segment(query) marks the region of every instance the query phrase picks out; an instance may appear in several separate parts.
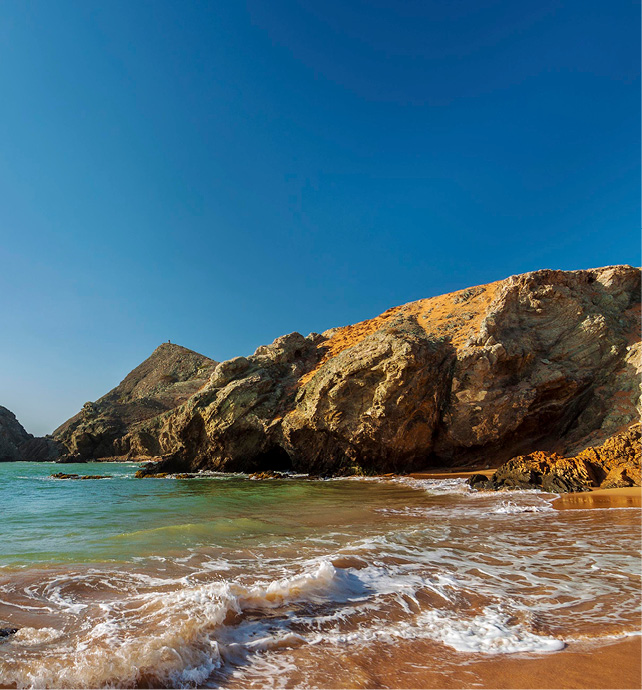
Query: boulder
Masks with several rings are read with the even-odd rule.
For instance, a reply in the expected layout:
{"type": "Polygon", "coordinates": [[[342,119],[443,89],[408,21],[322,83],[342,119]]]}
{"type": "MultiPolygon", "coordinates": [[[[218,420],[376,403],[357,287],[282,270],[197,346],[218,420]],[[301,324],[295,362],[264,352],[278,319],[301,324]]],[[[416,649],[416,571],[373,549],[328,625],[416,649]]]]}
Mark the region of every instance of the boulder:
{"type": "Polygon", "coordinates": [[[106,475],[83,475],[73,474],[59,473],[56,473],[49,476],[55,479],[88,480],[109,479],[110,477],[106,475]]]}

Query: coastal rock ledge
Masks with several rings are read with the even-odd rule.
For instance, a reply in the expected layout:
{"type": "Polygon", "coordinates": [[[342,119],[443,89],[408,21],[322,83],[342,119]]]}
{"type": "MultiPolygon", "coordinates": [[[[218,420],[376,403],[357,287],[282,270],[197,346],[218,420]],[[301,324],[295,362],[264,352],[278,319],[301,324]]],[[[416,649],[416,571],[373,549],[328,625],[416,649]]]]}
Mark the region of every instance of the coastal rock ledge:
{"type": "MultiPolygon", "coordinates": [[[[292,471],[321,475],[401,473],[446,466],[495,467],[514,458],[515,468],[540,467],[545,455],[547,466],[563,467],[568,458],[583,457],[591,482],[639,482],[639,471],[628,465],[619,473],[581,453],[600,453],[609,437],[614,445],[640,416],[640,270],[626,265],[579,271],[542,270],[392,308],[374,319],[316,334],[288,334],[250,355],[219,363],[178,346],[163,345],[113,391],[85,409],[53,434],[72,457],[88,459],[112,456],[159,461],[141,473],[210,471],[292,471]]],[[[585,484],[569,475],[565,491],[585,484]]],[[[567,473],[540,470],[542,477],[567,473]]]]}
{"type": "Polygon", "coordinates": [[[526,489],[538,489],[553,493],[584,491],[594,488],[621,488],[641,485],[640,457],[642,453],[640,424],[635,424],[628,429],[612,437],[600,446],[587,448],[574,457],[564,458],[555,453],[540,451],[536,451],[528,455],[515,457],[503,465],[488,479],[485,475],[477,474],[471,476],[468,481],[471,487],[478,490],[526,489]]]}

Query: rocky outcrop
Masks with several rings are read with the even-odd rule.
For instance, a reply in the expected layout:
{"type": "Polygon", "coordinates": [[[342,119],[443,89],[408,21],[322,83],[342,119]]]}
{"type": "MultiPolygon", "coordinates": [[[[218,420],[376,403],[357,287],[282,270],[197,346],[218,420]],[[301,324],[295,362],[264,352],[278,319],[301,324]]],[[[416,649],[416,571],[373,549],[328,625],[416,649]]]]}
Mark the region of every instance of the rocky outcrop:
{"type": "Polygon", "coordinates": [[[295,332],[258,349],[253,355],[217,363],[190,352],[190,368],[162,389],[160,377],[172,374],[165,365],[163,346],[113,391],[56,431],[54,436],[80,458],[119,455],[163,459],[140,470],[144,476],[156,472],[182,473],[203,470],[258,472],[292,470],[316,475],[403,472],[443,465],[500,464],[516,456],[544,452],[564,459],[600,445],[637,419],[640,412],[640,271],[627,265],[582,271],[543,270],[393,308],[371,320],[305,337],[295,332]]]}
{"type": "Polygon", "coordinates": [[[400,313],[382,323],[378,329],[336,354],[299,382],[294,399],[279,425],[279,442],[292,460],[295,469],[320,474],[339,472],[364,473],[413,470],[423,466],[431,449],[449,391],[452,371],[456,361],[455,349],[449,339],[433,339],[419,323],[416,315],[400,313]]]}
{"type": "Polygon", "coordinates": [[[640,424],[634,424],[629,428],[613,436],[600,446],[587,448],[574,457],[564,458],[556,453],[537,451],[527,455],[515,457],[497,469],[490,479],[483,475],[473,475],[469,480],[469,485],[478,490],[527,489],[538,489],[554,493],[585,491],[591,488],[616,488],[640,485],[641,464],[640,424]]]}
{"type": "Polygon", "coordinates": [[[207,382],[211,373],[218,363],[209,358],[177,345],[165,343],[156,349],[152,355],[128,375],[119,385],[97,401],[86,403],[81,411],[54,431],[53,438],[66,448],[62,460],[82,461],[88,459],[121,456],[149,456],[158,452],[158,439],[145,430],[145,423],[185,402],[207,382]]]}
{"type": "Polygon", "coordinates": [[[479,325],[459,350],[452,381],[451,397],[435,447],[436,454],[446,458],[476,458],[487,452],[495,459],[507,459],[519,453],[537,449],[554,450],[563,454],[586,445],[587,441],[600,442],[637,417],[640,397],[638,370],[640,358],[639,327],[639,270],[626,267],[611,267],[592,271],[541,271],[511,278],[501,284],[479,325]]]}
{"type": "Polygon", "coordinates": [[[112,477],[105,475],[81,475],[75,474],[55,473],[49,476],[54,479],[87,480],[108,479],[112,477]]]}
{"type": "Polygon", "coordinates": [[[593,468],[597,480],[601,488],[615,488],[641,485],[641,462],[642,454],[640,424],[635,424],[625,431],[615,435],[598,447],[591,446],[578,453],[577,459],[593,468]]]}
{"type": "Polygon", "coordinates": [[[32,437],[22,426],[11,411],[4,407],[0,406],[0,461],[10,461],[21,460],[20,446],[32,437]]]}
{"type": "Polygon", "coordinates": [[[184,404],[146,424],[144,432],[159,442],[154,451],[171,457],[172,472],[200,469],[257,471],[290,470],[320,474],[403,472],[438,465],[488,463],[496,465],[520,454],[545,451],[564,457],[601,443],[638,418],[640,402],[640,270],[619,266],[583,271],[537,271],[490,284],[393,308],[373,320],[304,337],[294,332],[258,349],[254,355],[219,363],[207,384],[184,404]]]}
{"type": "Polygon", "coordinates": [[[25,441],[20,447],[21,459],[27,461],[46,462],[57,461],[65,451],[64,446],[52,438],[48,437],[32,437],[25,441]]]}
{"type": "Polygon", "coordinates": [[[155,428],[148,431],[158,437],[162,453],[169,453],[173,471],[185,471],[189,468],[228,471],[247,471],[267,469],[292,469],[292,459],[283,445],[281,427],[283,416],[294,406],[300,378],[318,364],[322,354],[317,345],[322,338],[314,334],[305,338],[299,334],[291,334],[277,339],[271,345],[259,347],[253,356],[236,358],[219,364],[212,374],[208,384],[185,404],[166,416],[157,420],[155,428]]]}
{"type": "Polygon", "coordinates": [[[0,462],[7,461],[53,461],[60,455],[61,446],[50,437],[35,437],[27,432],[18,421],[13,413],[5,407],[0,406],[0,462]]]}

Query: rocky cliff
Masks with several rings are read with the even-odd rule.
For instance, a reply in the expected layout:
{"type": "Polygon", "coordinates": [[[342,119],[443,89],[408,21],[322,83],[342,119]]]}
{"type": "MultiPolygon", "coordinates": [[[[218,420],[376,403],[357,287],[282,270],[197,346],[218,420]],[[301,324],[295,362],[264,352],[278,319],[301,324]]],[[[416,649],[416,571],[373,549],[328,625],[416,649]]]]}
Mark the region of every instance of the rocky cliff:
{"type": "MultiPolygon", "coordinates": [[[[545,450],[566,457],[599,445],[640,418],[640,271],[627,265],[580,271],[543,270],[393,308],[372,320],[304,337],[297,333],[284,336],[247,357],[239,357],[216,365],[205,385],[180,405],[137,425],[117,451],[166,456],[158,471],[291,469],[319,474],[405,472],[440,465],[485,463],[494,467],[516,456],[545,450]]],[[[94,433],[91,445],[74,442],[73,451],[95,453],[102,436],[94,433]]]]}
{"type": "Polygon", "coordinates": [[[133,456],[156,455],[160,450],[157,438],[146,431],[149,421],[185,402],[205,384],[218,363],[211,359],[178,345],[164,343],[155,350],[150,357],[132,371],[119,385],[97,401],[86,403],[81,411],[54,431],[53,438],[64,446],[68,459],[89,459],[128,455],[133,456]]]}
{"type": "Polygon", "coordinates": [[[28,440],[30,436],[18,421],[13,413],[5,407],[0,406],[0,461],[12,461],[21,459],[19,448],[21,444],[28,440]]]}
{"type": "Polygon", "coordinates": [[[46,437],[35,437],[27,432],[18,421],[13,413],[5,407],[0,406],[0,462],[28,460],[39,461],[51,461],[58,457],[62,449],[54,440],[46,437]]]}

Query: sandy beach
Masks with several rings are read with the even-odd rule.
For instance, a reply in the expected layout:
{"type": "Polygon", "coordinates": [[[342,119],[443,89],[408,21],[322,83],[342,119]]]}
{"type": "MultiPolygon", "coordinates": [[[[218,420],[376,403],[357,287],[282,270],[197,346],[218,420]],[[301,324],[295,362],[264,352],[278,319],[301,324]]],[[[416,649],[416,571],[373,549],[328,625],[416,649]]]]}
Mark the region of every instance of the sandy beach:
{"type": "MultiPolygon", "coordinates": [[[[0,574],[0,626],[19,629],[0,644],[0,687],[174,687],[263,688],[268,687],[395,688],[636,688],[640,680],[639,595],[639,510],[554,510],[554,501],[581,507],[582,495],[557,496],[535,491],[473,492],[464,483],[471,470],[426,472],[413,478],[398,476],[310,481],[303,478],[257,482],[242,476],[208,476],[197,479],[133,480],[137,465],[86,463],[68,470],[110,476],[99,482],[53,480],[49,463],[13,463],[2,466],[7,535],[0,543],[5,565],[0,574]],[[55,508],[59,519],[53,523],[47,518],[55,508]],[[74,525],[81,507],[83,525],[74,525]]],[[[639,500],[639,492],[614,490],[586,494],[599,502],[639,500]]]]}
{"type": "MultiPolygon", "coordinates": [[[[476,687],[513,690],[602,688],[619,689],[639,688],[641,676],[641,649],[639,636],[615,641],[601,645],[570,644],[563,650],[555,654],[533,656],[522,654],[509,657],[461,655],[459,668],[446,672],[431,660],[442,658],[444,652],[432,642],[401,641],[394,646],[386,646],[358,655],[343,652],[337,660],[327,659],[326,672],[320,672],[315,679],[325,688],[374,688],[378,687],[462,689],[476,687]],[[328,669],[332,672],[332,681],[328,680],[328,669]]],[[[306,649],[295,650],[295,660],[303,669],[314,663],[318,667],[323,665],[311,660],[306,649]]]]}
{"type": "Polygon", "coordinates": [[[642,487],[628,487],[626,488],[602,489],[596,489],[592,491],[570,494],[566,494],[561,496],[553,502],[553,506],[558,510],[571,509],[602,508],[618,508],[641,507],[642,503],[642,487]]]}

